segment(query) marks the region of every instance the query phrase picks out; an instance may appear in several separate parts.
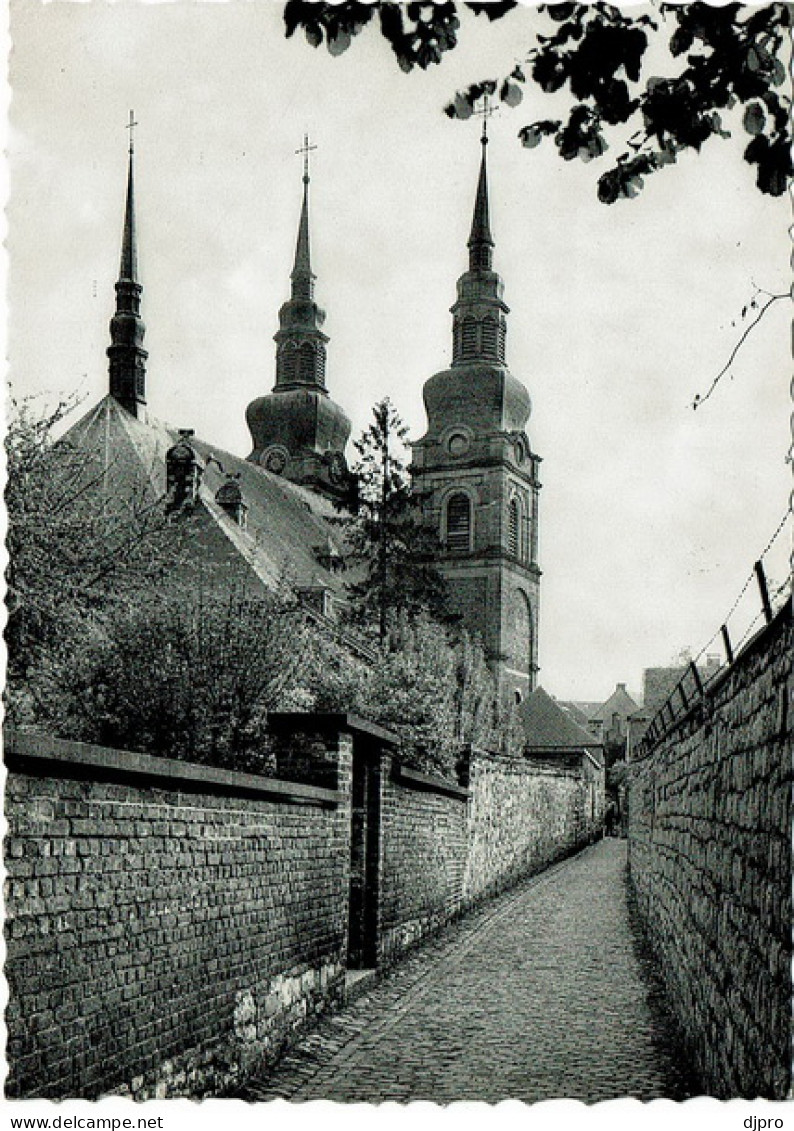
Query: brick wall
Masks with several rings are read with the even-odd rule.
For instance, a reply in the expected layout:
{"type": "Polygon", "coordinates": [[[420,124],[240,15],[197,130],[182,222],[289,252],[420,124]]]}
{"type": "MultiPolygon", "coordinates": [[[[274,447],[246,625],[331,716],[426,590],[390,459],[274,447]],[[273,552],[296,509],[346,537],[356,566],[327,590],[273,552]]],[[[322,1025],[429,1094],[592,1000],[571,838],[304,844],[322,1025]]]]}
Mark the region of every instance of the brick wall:
{"type": "Polygon", "coordinates": [[[31,735],[7,736],[7,943],[9,1096],[91,1097],[110,1092],[144,1098],[213,1094],[228,1088],[252,1062],[273,1059],[310,1017],[343,997],[346,970],[386,963],[472,904],[584,844],[590,836],[593,786],[580,766],[551,769],[479,753],[470,755],[466,788],[402,767],[394,734],[350,716],[292,715],[270,717],[277,780],[31,735]]]}
{"type": "Polygon", "coordinates": [[[469,819],[469,846],[464,885],[464,898],[467,903],[499,891],[523,876],[532,874],[587,843],[593,835],[603,809],[603,774],[588,775],[578,768],[552,769],[513,759],[474,753],[469,764],[471,799],[469,819]]]}
{"type": "Polygon", "coordinates": [[[439,782],[433,789],[416,774],[400,779],[391,765],[383,777],[383,840],[380,951],[381,959],[390,959],[461,911],[463,903],[463,882],[467,849],[467,793],[463,790],[440,792],[445,787],[439,782]]]}
{"type": "Polygon", "coordinates": [[[251,792],[252,776],[26,736],[7,746],[7,951],[9,1096],[94,1096],[109,1091],[144,1097],[210,1093],[227,1084],[256,1057],[272,1057],[297,1026],[342,993],[346,936],[349,756],[343,735],[339,750],[340,792],[301,789],[274,796],[251,792]],[[186,777],[168,782],[169,766],[186,777]],[[193,770],[215,781],[188,780],[193,770]]]}
{"type": "Polygon", "coordinates": [[[646,929],[662,970],[670,1000],[707,1093],[723,1099],[736,1096],[785,1099],[790,1085],[791,1013],[791,760],[794,741],[791,660],[794,638],[790,600],[773,622],[749,644],[733,666],[711,684],[704,697],[649,750],[642,751],[630,767],[629,836],[631,876],[646,929]]]}

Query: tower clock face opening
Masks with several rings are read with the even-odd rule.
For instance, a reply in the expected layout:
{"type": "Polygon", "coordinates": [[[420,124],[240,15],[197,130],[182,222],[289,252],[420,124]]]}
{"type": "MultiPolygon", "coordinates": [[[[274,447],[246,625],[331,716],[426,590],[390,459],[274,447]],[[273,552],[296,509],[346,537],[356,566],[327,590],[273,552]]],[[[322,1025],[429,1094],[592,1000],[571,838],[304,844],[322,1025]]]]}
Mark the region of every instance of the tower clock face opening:
{"type": "Polygon", "coordinates": [[[460,456],[464,454],[468,451],[470,444],[469,439],[463,432],[455,432],[450,437],[448,441],[448,450],[451,455],[456,456],[460,456]]]}

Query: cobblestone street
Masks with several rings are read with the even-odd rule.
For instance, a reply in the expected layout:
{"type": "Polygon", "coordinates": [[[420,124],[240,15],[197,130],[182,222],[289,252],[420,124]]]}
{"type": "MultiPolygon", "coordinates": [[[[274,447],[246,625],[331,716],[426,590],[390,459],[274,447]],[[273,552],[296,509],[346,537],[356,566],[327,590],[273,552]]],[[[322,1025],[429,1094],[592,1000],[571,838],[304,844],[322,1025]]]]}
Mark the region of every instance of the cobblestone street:
{"type": "Polygon", "coordinates": [[[410,954],[393,971],[334,1016],[324,1020],[281,1060],[272,1072],[251,1078],[236,1094],[254,1102],[280,1097],[295,1101],[325,1098],[341,1102],[498,1100],[513,1098],[531,1102],[561,1097],[593,1102],[618,1097],[682,1099],[696,1091],[677,1055],[675,1039],[667,1024],[661,995],[628,911],[625,879],[626,841],[608,838],[485,905],[410,954]]]}

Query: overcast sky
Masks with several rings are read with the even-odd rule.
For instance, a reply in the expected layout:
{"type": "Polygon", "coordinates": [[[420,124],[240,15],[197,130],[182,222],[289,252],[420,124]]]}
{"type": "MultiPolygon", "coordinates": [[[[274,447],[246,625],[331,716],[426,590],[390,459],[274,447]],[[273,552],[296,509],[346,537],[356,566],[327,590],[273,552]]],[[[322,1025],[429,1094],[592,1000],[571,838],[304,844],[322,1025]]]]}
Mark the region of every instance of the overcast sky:
{"type": "MultiPolygon", "coordinates": [[[[506,74],[531,42],[538,14],[522,8],[499,22],[465,19],[459,48],[430,73],[404,75],[373,28],[338,59],[284,34],[276,3],[16,3],[12,3],[11,197],[9,251],[11,377],[16,390],[59,396],[79,388],[88,407],[107,391],[106,349],[118,266],[125,181],[128,110],[135,109],[139,250],[151,414],[244,456],[251,450],[244,407],[274,384],[277,310],[287,296],[300,204],[300,160],[295,154],[307,129],[318,145],[312,164],[312,253],[319,301],[327,311],[329,389],[361,430],[373,402],[389,394],[417,438],[425,430],[422,383],[449,362],[455,280],[464,269],[479,155],[477,123],[448,120],[442,108],[455,90],[478,78],[506,74]]],[[[562,163],[551,146],[525,151],[516,140],[518,127],[552,111],[548,98],[531,87],[523,105],[493,118],[489,154],[495,260],[509,305],[508,361],[533,398],[530,441],[542,458],[540,681],[558,697],[601,700],[621,681],[638,691],[643,667],[664,664],[688,645],[697,652],[717,629],[786,508],[790,489],[788,309],[778,302],[743,348],[732,374],[698,413],[689,406],[726,361],[739,333],[731,325],[752,293],[752,282],[774,293],[789,287],[788,200],[761,197],[741,156],[747,136],[712,145],[649,180],[640,198],[606,207],[595,200],[598,164],[562,163]]],[[[786,546],[781,538],[772,573],[784,579],[786,546]]]]}

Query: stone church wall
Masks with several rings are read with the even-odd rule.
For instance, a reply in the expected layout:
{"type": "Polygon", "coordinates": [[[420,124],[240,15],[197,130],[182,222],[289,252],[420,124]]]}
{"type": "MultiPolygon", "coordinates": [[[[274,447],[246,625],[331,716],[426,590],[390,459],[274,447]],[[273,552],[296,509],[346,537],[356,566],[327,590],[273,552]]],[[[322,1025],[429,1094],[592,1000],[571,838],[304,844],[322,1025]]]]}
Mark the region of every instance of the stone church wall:
{"type": "Polygon", "coordinates": [[[7,951],[9,1096],[93,1097],[109,1090],[136,1098],[212,1092],[232,1081],[255,1057],[271,1056],[307,1018],[342,996],[347,922],[347,860],[350,813],[343,749],[339,791],[325,790],[28,735],[7,741],[7,951]]]}
{"type": "Polygon", "coordinates": [[[790,1082],[791,1016],[791,769],[794,732],[791,661],[794,638],[790,601],[769,626],[753,640],[722,677],[714,681],[701,699],[649,749],[642,749],[630,768],[629,839],[631,877],[641,915],[663,973],[669,998],[708,1095],[787,1099],[790,1082]]]}
{"type": "Polygon", "coordinates": [[[537,872],[587,843],[594,836],[601,808],[594,813],[590,795],[598,788],[576,770],[553,770],[527,762],[476,752],[472,755],[469,769],[471,800],[469,819],[469,844],[464,882],[464,901],[469,903],[502,890],[519,879],[537,872]]]}

